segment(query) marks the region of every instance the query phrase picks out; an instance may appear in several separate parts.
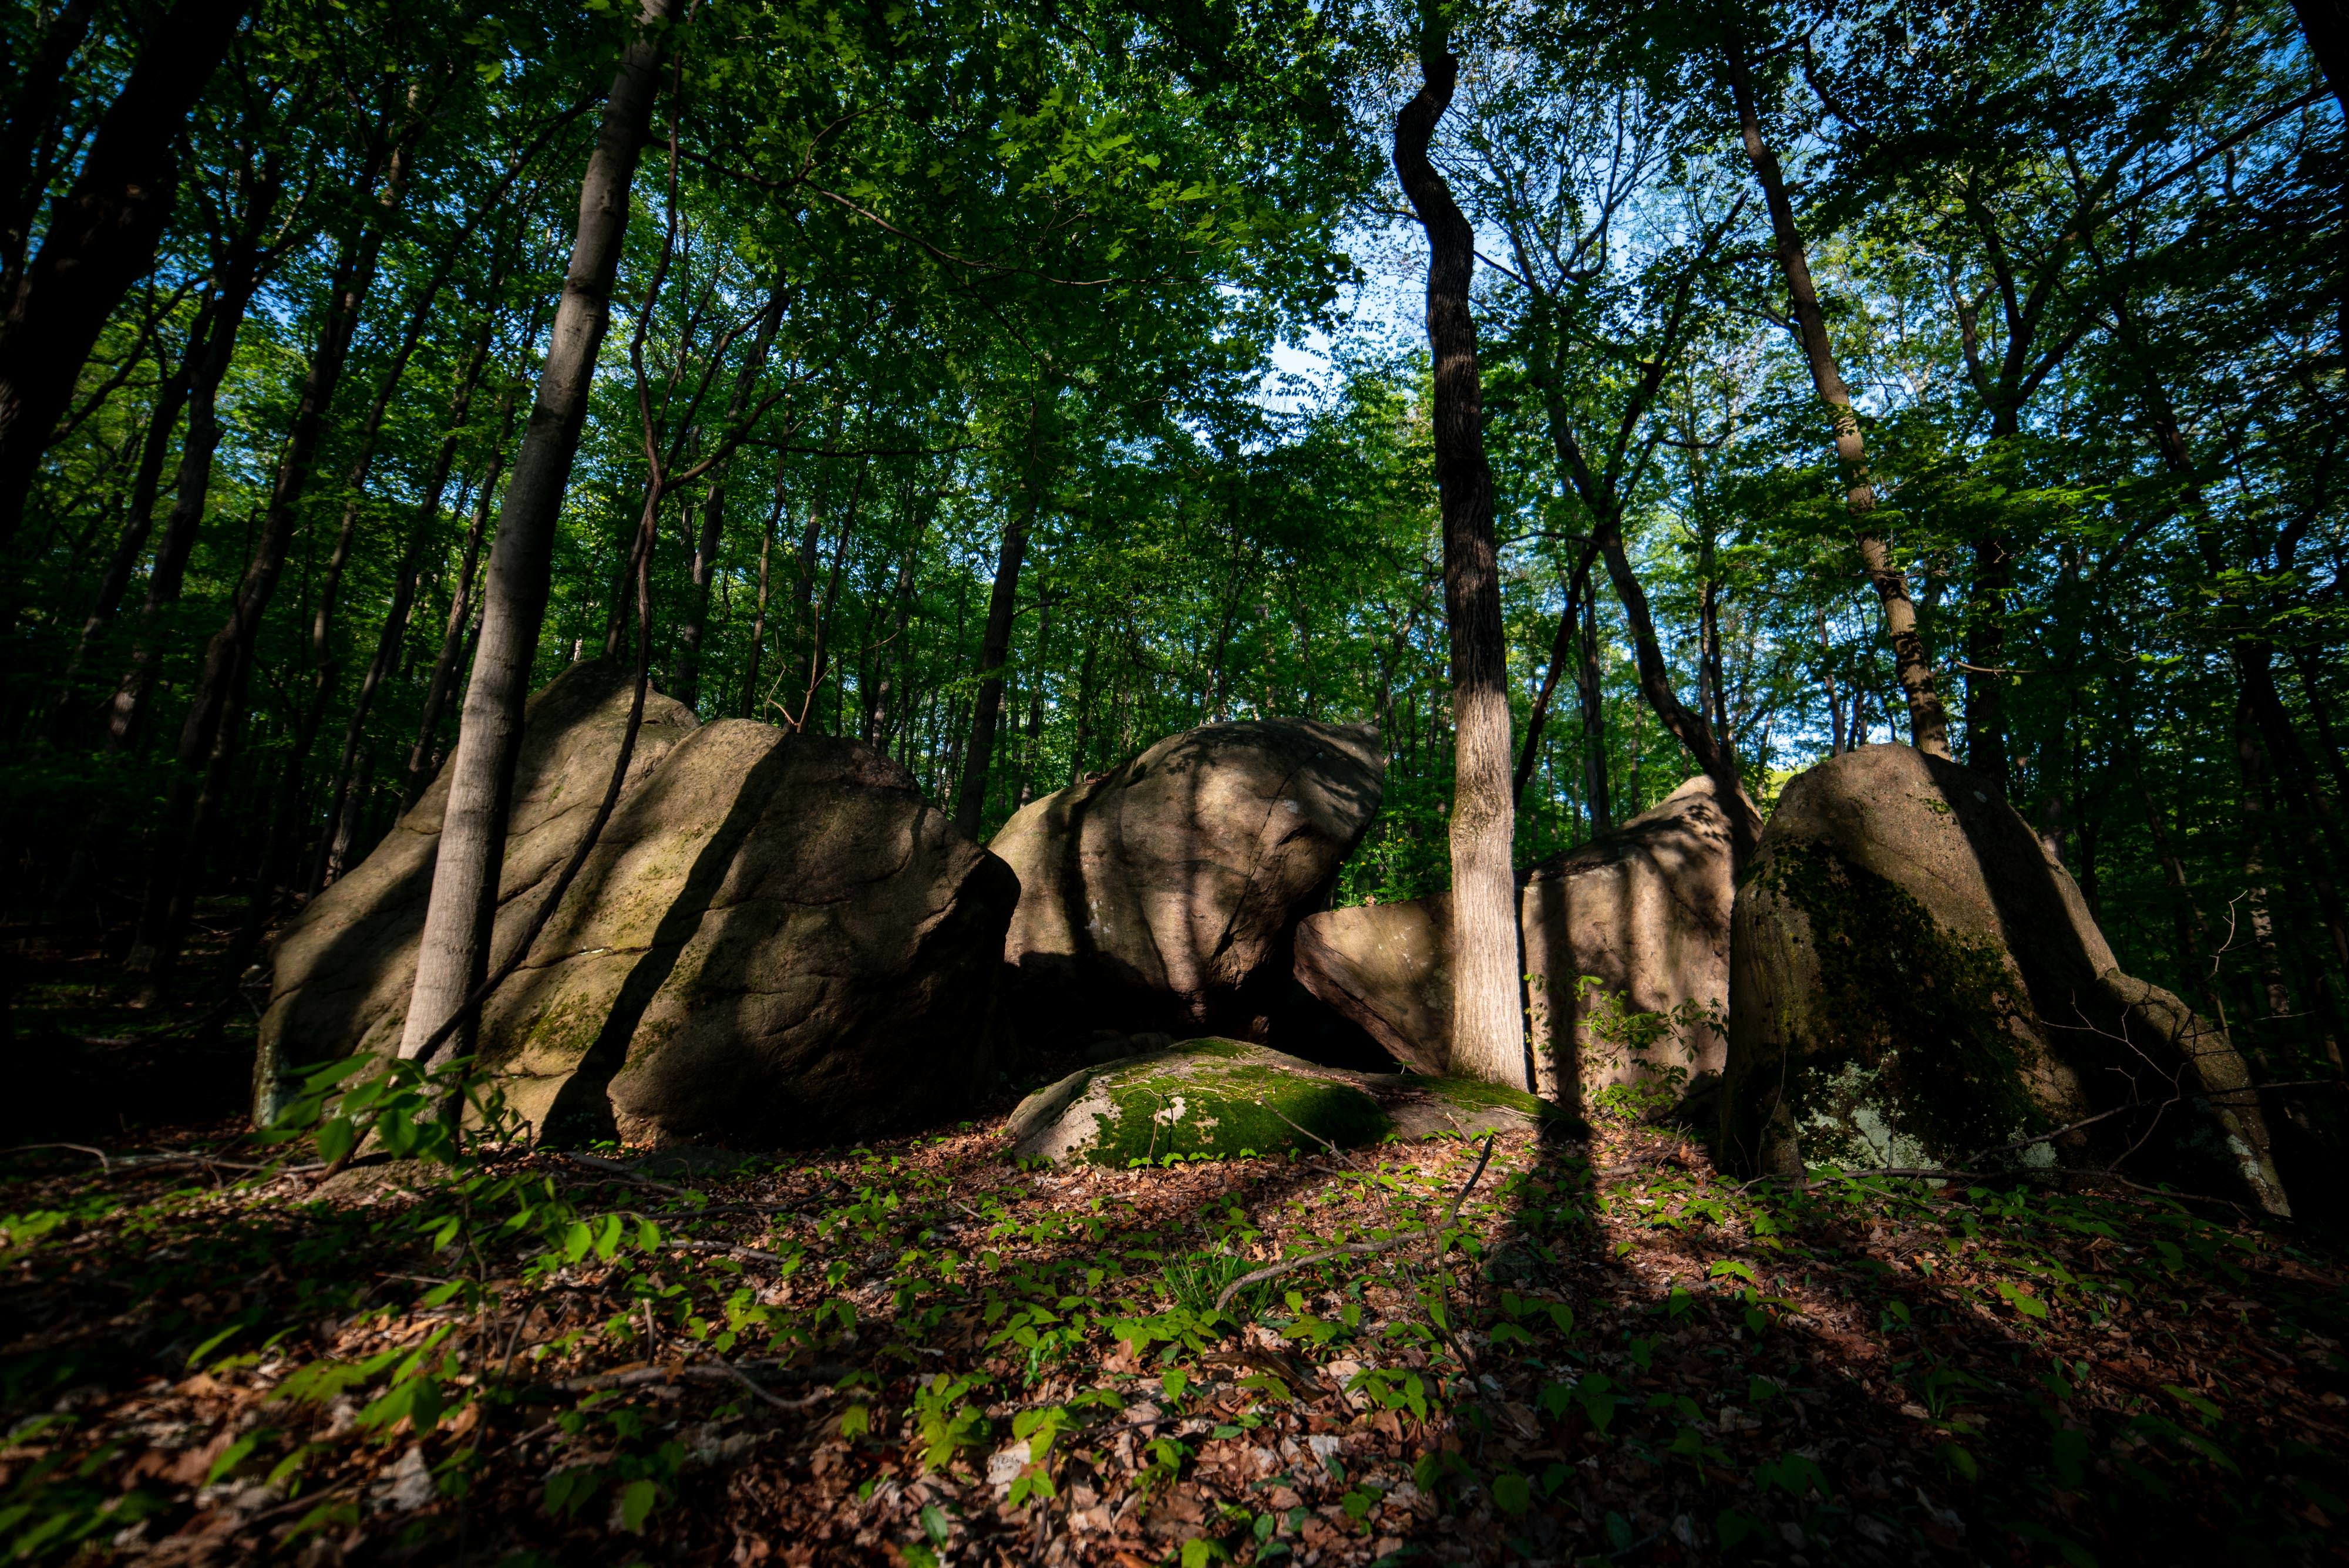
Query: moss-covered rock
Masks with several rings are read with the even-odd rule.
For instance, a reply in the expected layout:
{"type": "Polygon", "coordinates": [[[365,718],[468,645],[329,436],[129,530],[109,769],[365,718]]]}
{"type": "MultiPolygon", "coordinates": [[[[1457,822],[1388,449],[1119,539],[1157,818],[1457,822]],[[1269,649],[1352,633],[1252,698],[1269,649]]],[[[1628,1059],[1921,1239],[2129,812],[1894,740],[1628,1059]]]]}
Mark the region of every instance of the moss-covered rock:
{"type": "Polygon", "coordinates": [[[1008,1129],[1017,1154],[1062,1163],[1077,1159],[1112,1167],[1167,1158],[1222,1158],[1359,1147],[1388,1137],[1504,1130],[1556,1131],[1570,1125],[1551,1106],[1524,1092],[1459,1079],[1358,1073],[1319,1065],[1262,1046],[1209,1037],[1081,1070],[1030,1096],[1015,1110],[1008,1129]]]}
{"type": "Polygon", "coordinates": [[[1730,1165],[1795,1177],[1808,1165],[1928,1167],[2108,1162],[2131,1152],[2142,1171],[2195,1184],[2232,1182],[2271,1211],[2284,1209],[2257,1106],[2244,1090],[2243,1065],[2220,1032],[2200,1023],[2175,998],[2124,976],[2076,886],[2012,806],[1967,770],[1905,747],[1874,746],[1830,760],[1789,784],[1737,890],[1733,927],[1729,1047],[1723,1096],[1723,1153],[1730,1165]],[[2180,1072],[2200,1081],[2203,1116],[2175,1113],[2180,1072]]]}

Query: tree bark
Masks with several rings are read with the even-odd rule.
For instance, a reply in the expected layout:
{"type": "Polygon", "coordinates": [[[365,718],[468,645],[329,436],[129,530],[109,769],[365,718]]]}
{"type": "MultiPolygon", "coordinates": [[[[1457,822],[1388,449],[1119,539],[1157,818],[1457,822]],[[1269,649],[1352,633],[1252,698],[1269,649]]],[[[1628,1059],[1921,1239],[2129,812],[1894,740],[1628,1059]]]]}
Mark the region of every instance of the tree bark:
{"type": "Polygon", "coordinates": [[[2349,119],[2349,14],[2345,14],[2340,0],[2293,0],[2293,5],[2308,45],[2342,108],[2344,119],[2349,119]]]}
{"type": "MultiPolygon", "coordinates": [[[[608,327],[610,302],[629,213],[631,186],[652,117],[676,0],[644,0],[638,34],[626,50],[606,99],[597,142],[583,182],[578,227],[537,395],[502,504],[486,585],[483,624],[468,689],[402,1045],[402,1055],[414,1056],[457,1015],[487,971],[487,947],[495,909],[523,711],[550,589],[555,524],[585,421],[595,360],[608,327]]],[[[459,1050],[470,1048],[471,1022],[460,1024],[459,1050]]]]}
{"type": "Polygon", "coordinates": [[[1018,585],[1031,526],[1041,510],[1042,429],[1054,391],[1037,392],[1030,420],[1027,470],[1001,538],[978,661],[979,680],[969,718],[968,737],[963,752],[955,814],[956,826],[967,836],[976,840],[983,825],[988,781],[1005,684],[1002,672],[1008,659],[1017,608],[1018,585]]]}
{"type": "Polygon", "coordinates": [[[789,456],[778,455],[772,498],[762,536],[759,560],[757,597],[740,699],[740,715],[745,718],[755,718],[771,595],[771,560],[778,527],[785,511],[789,456]]]}
{"type": "Polygon", "coordinates": [[[198,362],[202,356],[217,300],[208,296],[191,326],[188,347],[178,366],[158,389],[142,440],[140,462],[129,493],[125,524],[65,670],[50,711],[50,743],[62,749],[72,746],[80,736],[78,680],[98,643],[116,617],[151,533],[162,468],[172,431],[190,400],[198,362]]]}
{"type": "Polygon", "coordinates": [[[1475,234],[1429,157],[1430,141],[1453,97],[1459,62],[1443,44],[1440,26],[1431,28],[1422,52],[1423,88],[1396,117],[1393,158],[1401,182],[1429,238],[1426,324],[1433,359],[1433,434],[1443,527],[1455,742],[1454,786],[1450,822],[1453,1012],[1449,1061],[1453,1071],[1525,1090],[1533,1085],[1526,1042],[1513,847],[1515,807],[1511,776],[1510,719],[1490,469],[1484,448],[1482,392],[1475,327],[1470,304],[1475,234]]]}
{"type": "MultiPolygon", "coordinates": [[[[372,704],[399,652],[408,628],[422,561],[438,525],[441,504],[469,415],[471,399],[487,360],[495,319],[493,307],[485,312],[460,376],[445,431],[426,480],[423,497],[395,579],[394,593],[380,627],[377,647],[353,701],[337,764],[329,789],[326,825],[306,888],[313,896],[341,873],[337,846],[347,850],[351,836],[353,769],[361,751],[372,704]]],[[[355,474],[354,484],[365,480],[363,465],[355,474]]],[[[492,298],[500,277],[492,275],[492,298]]]]}
{"type": "Polygon", "coordinates": [[[1932,756],[1950,757],[1946,717],[1927,656],[1905,576],[1892,561],[1887,542],[1870,525],[1877,501],[1859,423],[1834,352],[1777,157],[1763,135],[1747,64],[1738,45],[1724,47],[1723,60],[1744,147],[1763,191],[1772,220],[1779,264],[1789,291],[1798,337],[1817,392],[1833,422],[1835,449],[1862,566],[1878,597],[1894,651],[1897,674],[1910,712],[1912,745],[1932,756]]]}
{"type": "Polygon", "coordinates": [[[228,246],[220,264],[212,322],[191,382],[187,410],[187,430],[176,471],[173,503],[151,563],[139,627],[128,665],[108,706],[106,746],[109,753],[124,753],[141,743],[145,710],[162,656],[163,620],[182,592],[185,572],[207,507],[214,460],[223,431],[217,407],[219,390],[233,363],[243,322],[274,256],[264,254],[263,242],[282,190],[282,171],[274,158],[265,158],[253,185],[246,221],[228,246]]]}
{"type": "Polygon", "coordinates": [[[478,491],[440,645],[420,711],[418,731],[405,763],[398,810],[405,815],[432,780],[441,722],[449,699],[477,630],[475,610],[480,554],[502,469],[504,446],[511,432],[512,397],[509,391],[500,441],[492,452],[478,491]]]}
{"type": "Polygon", "coordinates": [[[176,145],[191,109],[221,64],[250,0],[177,0],[148,33],[123,88],[100,121],[74,183],[54,213],[37,254],[20,279],[0,324],[0,549],[14,540],[42,453],[70,400],[83,365],[116,304],[148,269],[174,203],[178,182],[176,145]]]}
{"type": "Polygon", "coordinates": [[[235,752],[253,650],[294,536],[300,503],[316,464],[328,413],[388,234],[387,222],[399,197],[406,170],[407,135],[391,151],[380,213],[340,251],[330,285],[316,348],[310,359],[255,545],[224,623],[209,642],[178,742],[177,765],[153,855],[148,896],[126,968],[142,980],[142,994],[150,1001],[167,986],[191,917],[203,841],[235,752]]]}
{"type": "MultiPolygon", "coordinates": [[[[727,464],[721,464],[711,472],[702,502],[699,532],[689,564],[686,616],[678,628],[678,642],[673,696],[689,709],[698,709],[702,645],[708,618],[716,558],[722,538],[727,464]]],[[[733,388],[726,417],[730,427],[739,421],[765,363],[772,340],[779,329],[785,301],[785,278],[780,269],[771,285],[765,308],[733,388]]]]}
{"type": "Polygon", "coordinates": [[[95,0],[69,0],[48,21],[25,63],[24,72],[7,84],[11,108],[0,140],[0,287],[11,292],[21,277],[22,262],[41,202],[51,183],[55,157],[43,155],[44,145],[53,140],[57,107],[70,87],[69,64],[86,37],[97,9],[95,0]]]}
{"type": "Polygon", "coordinates": [[[1553,695],[1569,659],[1578,663],[1582,602],[1588,597],[1590,574],[1597,549],[1595,543],[1588,545],[1567,584],[1566,599],[1545,670],[1544,680],[1532,703],[1513,782],[1513,799],[1521,810],[1523,793],[1536,766],[1553,695]]]}

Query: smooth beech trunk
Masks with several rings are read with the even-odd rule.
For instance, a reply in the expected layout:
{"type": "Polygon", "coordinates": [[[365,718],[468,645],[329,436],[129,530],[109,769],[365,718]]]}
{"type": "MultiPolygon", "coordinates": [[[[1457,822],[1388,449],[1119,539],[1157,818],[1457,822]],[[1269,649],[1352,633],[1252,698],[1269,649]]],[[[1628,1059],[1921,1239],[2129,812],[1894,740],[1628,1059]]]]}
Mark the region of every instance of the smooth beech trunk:
{"type": "Polygon", "coordinates": [[[1397,116],[1393,156],[1400,181],[1430,240],[1425,317],[1433,362],[1433,440],[1443,525],[1454,728],[1455,777],[1450,823],[1453,1010],[1449,1064],[1454,1072],[1523,1089],[1532,1085],[1526,1043],[1513,846],[1515,815],[1510,749],[1511,725],[1493,509],[1493,480],[1484,447],[1481,379],[1471,295],[1475,234],[1429,157],[1430,141],[1453,97],[1459,63],[1433,36],[1422,55],[1423,88],[1397,116]]]}
{"type": "Polygon", "coordinates": [[[511,431],[512,395],[510,391],[499,445],[492,452],[479,488],[441,640],[420,711],[417,733],[405,763],[398,811],[402,815],[411,808],[434,777],[440,729],[447,704],[478,628],[475,617],[480,555],[502,466],[503,447],[511,431]]]}
{"type": "Polygon", "coordinates": [[[1926,652],[1904,573],[1893,563],[1887,542],[1871,525],[1877,500],[1858,420],[1835,355],[1778,159],[1764,136],[1747,62],[1736,45],[1724,48],[1725,69],[1745,151],[1761,186],[1772,221],[1778,260],[1789,294],[1798,335],[1816,389],[1833,423],[1835,449],[1861,564],[1878,595],[1894,651],[1896,670],[1910,715],[1911,744],[1932,756],[1950,757],[1947,719],[1926,652]]]}
{"type": "Polygon", "coordinates": [[[0,548],[12,541],[21,523],[31,485],[52,431],[69,403],[82,367],[116,304],[150,267],[178,189],[177,146],[191,111],[215,72],[249,6],[249,0],[177,0],[147,31],[124,87],[98,124],[73,184],[51,213],[40,248],[16,286],[0,323],[0,548]]]}
{"type": "MultiPolygon", "coordinates": [[[[330,784],[326,824],[306,888],[312,895],[327,885],[342,869],[338,855],[348,848],[357,808],[351,786],[372,704],[405,639],[423,558],[437,529],[442,500],[471,409],[471,399],[486,362],[494,320],[494,313],[486,311],[460,376],[446,429],[427,477],[421,502],[396,576],[393,597],[379,628],[377,647],[353,701],[335,774],[330,784]]],[[[355,511],[366,475],[365,461],[355,466],[354,492],[347,504],[355,511]]],[[[379,398],[375,413],[378,421],[393,382],[387,377],[384,398],[379,398]]]]}
{"type": "MultiPolygon", "coordinates": [[[[401,1051],[413,1057],[455,1017],[488,972],[488,952],[523,715],[550,588],[555,526],[585,417],[595,363],[609,324],[610,302],[629,215],[631,189],[658,93],[675,0],[645,0],[637,36],[625,53],[605,106],[597,141],[584,179],[575,239],[536,397],[504,496],[484,590],[483,623],[467,691],[401,1051]]],[[[470,1023],[457,1035],[459,1051],[470,1049],[470,1023]]]]}
{"type": "Polygon", "coordinates": [[[740,702],[740,715],[746,719],[755,717],[771,599],[771,565],[774,545],[787,504],[789,457],[781,454],[777,460],[772,496],[761,541],[757,576],[757,592],[740,702]]]}

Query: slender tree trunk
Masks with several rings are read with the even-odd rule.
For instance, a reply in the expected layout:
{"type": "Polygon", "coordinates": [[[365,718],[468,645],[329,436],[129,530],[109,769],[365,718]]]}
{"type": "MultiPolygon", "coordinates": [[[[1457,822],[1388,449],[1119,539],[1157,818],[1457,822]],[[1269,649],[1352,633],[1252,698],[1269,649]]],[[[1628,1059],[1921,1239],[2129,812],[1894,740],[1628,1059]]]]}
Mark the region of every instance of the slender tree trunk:
{"type": "Polygon", "coordinates": [[[1515,806],[1511,777],[1510,720],[1490,470],[1484,448],[1481,379],[1470,298],[1475,234],[1427,153],[1432,138],[1453,97],[1459,63],[1432,29],[1422,53],[1423,88],[1396,118],[1393,156],[1400,180],[1430,240],[1425,318],[1434,363],[1433,433],[1443,524],[1455,739],[1454,786],[1450,822],[1453,1011],[1449,1061],[1454,1072],[1524,1089],[1532,1085],[1524,1024],[1516,890],[1513,867],[1515,806]]]}
{"type": "MultiPolygon", "coordinates": [[[[339,857],[351,842],[357,808],[352,789],[354,767],[362,752],[366,727],[376,698],[404,645],[422,564],[438,529],[442,501],[470,412],[471,399],[486,363],[494,321],[494,312],[486,312],[461,372],[444,434],[429,472],[422,499],[395,582],[394,594],[379,629],[378,644],[347,716],[343,744],[329,792],[326,828],[307,886],[313,896],[339,876],[343,867],[339,857]]],[[[460,598],[470,587],[472,562],[470,545],[460,598]]],[[[510,392],[504,405],[510,412],[513,402],[510,392]]]]}
{"type": "Polygon", "coordinates": [[[254,185],[245,224],[231,243],[221,265],[211,326],[191,381],[187,408],[187,429],[177,468],[172,506],[150,566],[139,628],[127,668],[108,707],[106,747],[111,753],[122,753],[140,744],[145,710],[162,658],[168,612],[181,596],[186,570],[207,506],[214,459],[224,431],[217,410],[218,393],[231,367],[243,319],[264,275],[263,241],[281,189],[279,170],[266,161],[254,185]]]}
{"type": "MultiPolygon", "coordinates": [[[[701,654],[718,553],[723,533],[725,481],[729,465],[721,463],[710,472],[700,510],[700,528],[689,563],[687,612],[678,630],[679,639],[673,696],[689,709],[698,708],[701,654]]],[[[740,420],[764,365],[774,336],[779,329],[785,301],[785,279],[780,269],[771,282],[765,308],[733,388],[726,418],[730,427],[740,420]]]]}
{"type": "Polygon", "coordinates": [[[12,292],[21,276],[22,262],[40,205],[51,182],[53,160],[43,153],[55,139],[58,107],[72,86],[69,64],[85,40],[97,10],[96,0],[69,0],[51,16],[24,63],[23,72],[6,84],[11,107],[0,136],[0,288],[12,292]]]}
{"type": "Polygon", "coordinates": [[[909,640],[919,552],[935,504],[935,496],[925,496],[914,504],[911,531],[900,562],[892,596],[893,619],[885,659],[881,660],[876,696],[868,740],[879,744],[897,718],[895,710],[903,704],[902,689],[913,665],[909,640]]]}
{"type": "Polygon", "coordinates": [[[1002,535],[978,659],[979,680],[969,718],[968,738],[962,755],[955,814],[956,826],[967,836],[976,840],[983,823],[989,768],[1005,684],[1002,671],[1008,659],[1017,607],[1018,585],[1031,527],[1040,510],[1043,485],[1042,464],[1043,428],[1055,390],[1048,389],[1036,393],[1029,433],[1028,470],[1002,535]]]}
{"type": "Polygon", "coordinates": [[[117,615],[151,532],[162,467],[172,431],[190,398],[198,360],[202,356],[217,300],[208,296],[191,327],[188,347],[177,368],[158,389],[142,440],[139,466],[131,487],[125,523],[52,704],[49,726],[50,743],[62,749],[74,744],[80,730],[78,680],[93,649],[117,615]]]}
{"type": "MultiPolygon", "coordinates": [[[[149,893],[126,968],[143,981],[142,992],[150,1001],[167,986],[191,919],[206,835],[235,753],[254,648],[294,536],[301,499],[315,467],[331,400],[339,382],[388,230],[378,221],[344,246],[333,275],[316,348],[309,364],[255,545],[224,624],[209,642],[178,742],[177,768],[152,859],[149,893]]],[[[383,198],[383,220],[396,207],[406,159],[395,152],[383,198]]]]}
{"type": "Polygon", "coordinates": [[[99,123],[73,185],[53,212],[38,253],[17,284],[0,325],[0,549],[15,538],[42,453],[71,399],[82,367],[113,308],[150,265],[178,189],[177,145],[191,109],[222,60],[250,0],[177,0],[148,30],[123,88],[99,123]]]}
{"type": "Polygon", "coordinates": [[[1038,749],[1043,726],[1044,691],[1042,678],[1048,654],[1051,600],[1040,587],[1038,601],[1039,620],[1035,662],[1029,675],[1029,705],[1019,774],[1018,805],[1023,806],[1031,802],[1038,749]]]}
{"type": "Polygon", "coordinates": [[[1532,703],[1513,784],[1513,799],[1521,809],[1524,791],[1537,763],[1554,692],[1570,659],[1578,659],[1582,601],[1588,596],[1590,571],[1596,556],[1596,545],[1587,545],[1567,586],[1566,599],[1545,670],[1543,682],[1532,703]]]}
{"type": "MultiPolygon", "coordinates": [[[[609,323],[609,306],[629,213],[631,185],[653,114],[676,0],[644,0],[638,36],[628,47],[607,96],[597,143],[584,180],[577,232],[534,406],[502,506],[489,569],[482,628],[468,690],[401,1051],[414,1056],[450,1023],[484,977],[524,709],[551,582],[554,527],[585,417],[595,364],[609,323]]],[[[471,1023],[460,1028],[459,1050],[470,1048],[471,1023]]]]}
{"type": "Polygon", "coordinates": [[[512,436],[517,389],[510,387],[502,401],[500,432],[474,495],[471,514],[441,639],[420,710],[418,731],[403,767],[398,812],[404,816],[429,785],[437,770],[441,721],[478,631],[478,569],[491,511],[495,503],[503,465],[503,455],[512,436]]]}
{"type": "Polygon", "coordinates": [[[1603,684],[1596,618],[1595,596],[1586,593],[1583,603],[1580,647],[1576,673],[1580,722],[1584,788],[1593,836],[1610,831],[1613,825],[1605,722],[1603,684]]]}
{"type": "Polygon", "coordinates": [[[1764,137],[1746,62],[1737,45],[1725,47],[1723,59],[1745,150],[1763,190],[1773,224],[1780,266],[1787,285],[1800,339],[1816,390],[1835,426],[1834,444],[1862,565],[1878,597],[1894,651],[1896,669],[1909,711],[1912,745],[1931,755],[1949,757],[1947,722],[1904,575],[1892,560],[1888,545],[1871,525],[1877,500],[1857,416],[1836,358],[1777,157],[1764,137]]]}
{"type": "Polygon", "coordinates": [[[786,505],[788,456],[778,456],[772,498],[761,540],[759,561],[757,597],[741,691],[740,712],[744,718],[756,717],[760,677],[766,637],[771,592],[772,551],[786,505]]]}

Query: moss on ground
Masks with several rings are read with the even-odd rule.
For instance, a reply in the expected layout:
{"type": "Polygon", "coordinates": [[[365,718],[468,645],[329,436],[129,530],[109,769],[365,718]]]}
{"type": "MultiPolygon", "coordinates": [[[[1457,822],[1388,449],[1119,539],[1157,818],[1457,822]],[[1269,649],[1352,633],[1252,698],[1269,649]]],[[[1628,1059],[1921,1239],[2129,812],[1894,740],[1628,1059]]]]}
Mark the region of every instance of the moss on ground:
{"type": "Polygon", "coordinates": [[[1995,945],[1947,931],[1917,899],[1887,879],[1809,845],[1779,846],[1755,874],[1754,884],[1806,915],[1819,975],[1819,990],[1788,1023],[1785,1098],[1810,1163],[1883,1164],[1889,1142],[1937,1161],[1958,1159],[2052,1126],[2030,1087],[2037,1070],[2025,997],[1995,945]]]}
{"type": "Polygon", "coordinates": [[[1215,1040],[1184,1046],[1185,1060],[1103,1085],[1112,1109],[1096,1113],[1098,1135],[1085,1157],[1094,1164],[1122,1167],[1133,1160],[1278,1154],[1292,1149],[1312,1151],[1326,1143],[1346,1147],[1375,1142],[1388,1132],[1392,1121],[1372,1096],[1351,1085],[1245,1061],[1246,1046],[1215,1040]]]}

